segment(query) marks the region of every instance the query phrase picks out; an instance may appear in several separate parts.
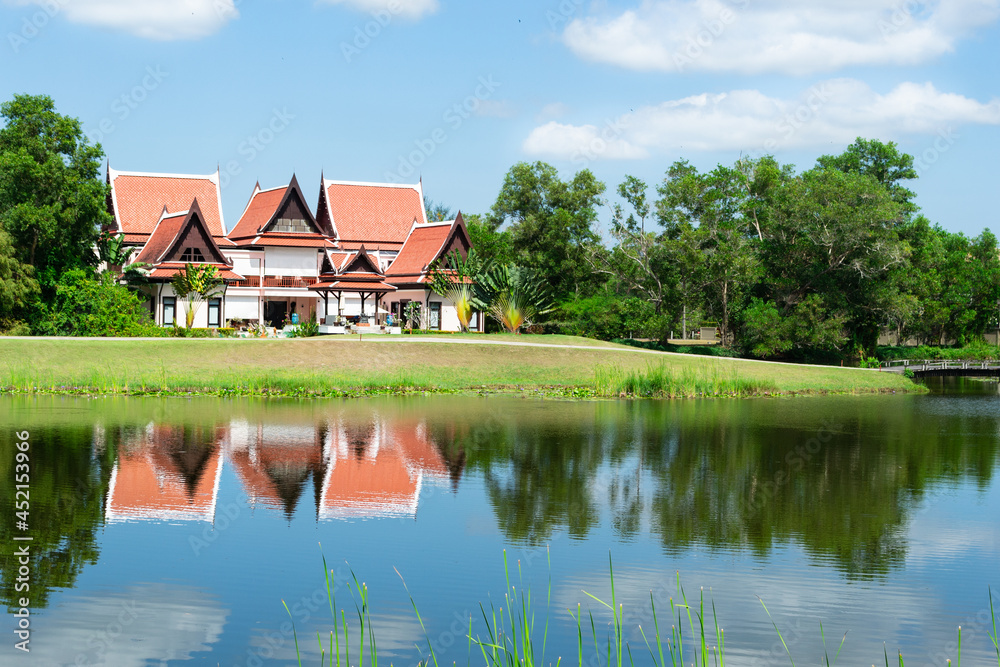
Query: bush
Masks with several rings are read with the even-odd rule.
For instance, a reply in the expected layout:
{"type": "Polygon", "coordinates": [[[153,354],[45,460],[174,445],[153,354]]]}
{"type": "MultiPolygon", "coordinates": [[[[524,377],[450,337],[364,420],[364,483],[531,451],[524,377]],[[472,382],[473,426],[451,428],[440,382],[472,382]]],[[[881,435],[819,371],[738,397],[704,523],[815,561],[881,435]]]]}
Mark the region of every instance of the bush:
{"type": "Polygon", "coordinates": [[[313,337],[319,335],[319,326],[315,319],[308,318],[296,326],[291,335],[296,338],[313,337]]]}
{"type": "Polygon", "coordinates": [[[185,338],[212,338],[217,336],[216,329],[210,328],[187,328],[183,326],[176,326],[171,329],[166,329],[172,337],[185,338]]]}
{"type": "Polygon", "coordinates": [[[40,318],[34,327],[34,332],[41,335],[129,337],[144,336],[163,336],[163,330],[154,324],[146,307],[137,295],[124,286],[117,283],[110,273],[95,278],[90,271],[76,269],[64,273],[56,285],[56,295],[51,305],[45,306],[40,318]]]}
{"type": "Polygon", "coordinates": [[[236,333],[236,329],[229,327],[217,328],[216,331],[219,337],[228,338],[235,337],[236,333]]]}
{"type": "Polygon", "coordinates": [[[7,336],[27,336],[31,335],[31,327],[25,322],[17,320],[0,320],[0,335],[7,336]]]}

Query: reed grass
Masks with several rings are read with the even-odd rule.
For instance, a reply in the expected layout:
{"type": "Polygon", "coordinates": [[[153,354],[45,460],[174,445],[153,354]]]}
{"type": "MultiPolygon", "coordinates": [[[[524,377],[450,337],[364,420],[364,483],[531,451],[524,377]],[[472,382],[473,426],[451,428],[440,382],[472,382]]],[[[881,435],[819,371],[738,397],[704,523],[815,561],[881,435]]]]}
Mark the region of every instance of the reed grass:
{"type": "MultiPolygon", "coordinates": [[[[525,586],[519,561],[517,568],[517,581],[513,583],[505,549],[503,559],[506,588],[501,601],[479,605],[486,631],[475,634],[471,619],[467,635],[471,665],[472,645],[479,647],[483,667],[540,667],[546,663],[552,588],[551,573],[548,580],[543,623],[537,628],[537,611],[530,586],[525,586]]],[[[663,639],[654,596],[650,593],[650,605],[653,627],[649,636],[640,624],[637,628],[654,667],[725,667],[725,633],[720,625],[715,603],[711,600],[711,619],[706,609],[705,590],[701,589],[696,605],[689,602],[677,572],[677,596],[669,599],[671,625],[669,638],[663,639]]],[[[337,606],[335,585],[324,555],[323,563],[327,597],[335,628],[329,632],[328,646],[324,646],[322,633],[317,632],[321,665],[331,667],[363,667],[367,663],[374,667],[378,666],[378,651],[367,586],[359,581],[352,568],[347,583],[355,609],[356,625],[349,622],[347,611],[337,606]],[[355,660],[351,660],[351,632],[357,634],[355,660]]],[[[618,602],[615,586],[613,562],[609,553],[610,603],[584,590],[585,595],[612,614],[610,629],[604,637],[599,636],[593,611],[588,609],[586,615],[580,603],[575,610],[568,610],[575,622],[577,639],[577,666],[635,667],[636,661],[627,637],[624,605],[618,602]],[[591,638],[594,646],[593,658],[585,647],[591,638]],[[585,627],[590,637],[584,642],[585,627]]],[[[403,578],[399,574],[426,641],[428,651],[417,667],[440,666],[422,615],[403,578]]],[[[823,651],[820,664],[830,667],[836,664],[847,638],[845,633],[832,659],[827,648],[824,628],[820,622],[823,651]]],[[[989,593],[992,631],[988,636],[995,649],[1000,667],[1000,645],[991,587],[989,593]]],[[[794,658],[779,628],[762,599],[758,598],[793,666],[794,658]]],[[[292,621],[297,663],[304,664],[292,615],[286,603],[281,600],[292,621]]],[[[956,667],[961,667],[962,632],[959,626],[956,667]]],[[[904,667],[904,656],[898,651],[894,662],[904,667]]],[[[886,667],[891,663],[884,645],[884,659],[886,667]]],[[[553,664],[562,667],[561,655],[553,664]]]]}
{"type": "Polygon", "coordinates": [[[644,369],[629,369],[618,366],[607,366],[595,368],[595,387],[599,396],[612,397],[677,398],[734,396],[738,397],[772,395],[781,393],[775,382],[764,379],[743,377],[735,367],[724,369],[717,365],[673,368],[662,363],[656,364],[651,363],[644,369]]]}

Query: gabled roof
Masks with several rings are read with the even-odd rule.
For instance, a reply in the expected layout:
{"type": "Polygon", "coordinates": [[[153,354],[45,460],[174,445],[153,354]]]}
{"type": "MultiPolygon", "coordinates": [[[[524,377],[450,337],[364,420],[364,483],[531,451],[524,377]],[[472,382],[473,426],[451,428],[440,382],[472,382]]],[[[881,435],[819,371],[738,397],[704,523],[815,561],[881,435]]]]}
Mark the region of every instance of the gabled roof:
{"type": "Polygon", "coordinates": [[[165,206],[161,212],[161,216],[135,261],[155,265],[168,261],[178,261],[177,257],[180,244],[192,233],[201,237],[202,244],[208,251],[210,256],[205,256],[205,262],[231,268],[231,263],[223,256],[208,227],[198,200],[194,199],[186,210],[170,214],[165,206]]]}
{"type": "Polygon", "coordinates": [[[219,185],[219,172],[207,175],[190,175],[118,171],[107,166],[107,179],[111,187],[110,206],[117,231],[127,235],[150,234],[160,219],[163,210],[174,213],[186,210],[192,201],[197,198],[203,208],[204,220],[212,236],[222,237],[226,233],[221,203],[221,191],[219,185]]]}
{"type": "Polygon", "coordinates": [[[325,241],[321,228],[308,206],[294,174],[288,186],[263,190],[257,185],[240,219],[227,237],[235,241],[253,239],[252,243],[261,244],[257,237],[270,236],[290,241],[275,245],[316,245],[316,243],[295,243],[296,240],[325,241]],[[296,203],[313,231],[309,233],[287,232],[276,232],[270,229],[292,203],[296,203]]]}
{"type": "Polygon", "coordinates": [[[321,224],[328,224],[338,240],[360,242],[403,243],[414,224],[427,224],[421,183],[414,185],[337,181],[323,178],[317,213],[317,218],[321,224]]]}
{"type": "Polygon", "coordinates": [[[466,252],[472,246],[460,211],[455,220],[437,223],[430,223],[423,225],[413,225],[403,247],[386,272],[387,278],[394,282],[399,282],[393,278],[412,279],[408,282],[422,282],[430,265],[436,260],[446,255],[454,248],[463,248],[466,252]]]}
{"type": "Polygon", "coordinates": [[[334,262],[334,258],[328,254],[328,258],[334,267],[334,271],[321,274],[319,281],[308,288],[314,291],[331,291],[384,292],[395,291],[396,287],[383,282],[384,276],[377,263],[367,252],[363,245],[358,252],[345,257],[338,265],[334,262]]]}
{"type": "Polygon", "coordinates": [[[376,261],[368,253],[364,245],[362,245],[358,252],[351,255],[346,258],[337,270],[337,275],[342,276],[346,274],[357,276],[360,274],[365,274],[380,278],[384,276],[376,261]]]}

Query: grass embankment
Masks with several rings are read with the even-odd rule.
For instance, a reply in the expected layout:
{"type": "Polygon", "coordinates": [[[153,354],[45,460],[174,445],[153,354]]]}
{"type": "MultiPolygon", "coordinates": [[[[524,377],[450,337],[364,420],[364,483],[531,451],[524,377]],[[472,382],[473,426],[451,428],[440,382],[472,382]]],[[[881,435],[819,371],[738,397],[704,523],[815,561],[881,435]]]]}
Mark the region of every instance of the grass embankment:
{"type": "Polygon", "coordinates": [[[781,395],[807,393],[863,393],[919,390],[918,386],[901,376],[858,369],[818,367],[654,353],[583,338],[524,335],[520,336],[378,337],[331,337],[279,340],[209,339],[0,339],[0,389],[9,392],[53,392],[119,394],[199,394],[222,395],[349,396],[421,392],[534,392],[565,396],[620,396],[781,395]]]}

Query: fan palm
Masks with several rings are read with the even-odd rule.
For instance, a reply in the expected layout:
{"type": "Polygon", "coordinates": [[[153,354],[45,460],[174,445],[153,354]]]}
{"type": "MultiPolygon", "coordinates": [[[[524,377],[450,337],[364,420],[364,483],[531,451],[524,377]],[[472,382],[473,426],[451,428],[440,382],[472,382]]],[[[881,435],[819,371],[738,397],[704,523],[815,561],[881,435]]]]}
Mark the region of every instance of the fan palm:
{"type": "Polygon", "coordinates": [[[184,270],[173,277],[171,283],[176,296],[187,301],[186,320],[186,325],[188,329],[192,328],[195,315],[203,302],[220,294],[224,291],[225,287],[223,280],[218,274],[218,269],[214,265],[186,263],[184,270]]]}

